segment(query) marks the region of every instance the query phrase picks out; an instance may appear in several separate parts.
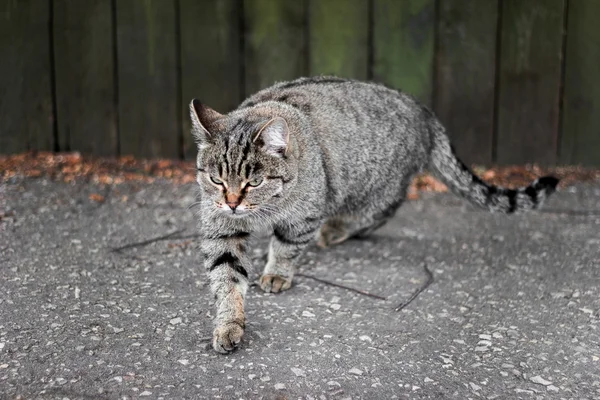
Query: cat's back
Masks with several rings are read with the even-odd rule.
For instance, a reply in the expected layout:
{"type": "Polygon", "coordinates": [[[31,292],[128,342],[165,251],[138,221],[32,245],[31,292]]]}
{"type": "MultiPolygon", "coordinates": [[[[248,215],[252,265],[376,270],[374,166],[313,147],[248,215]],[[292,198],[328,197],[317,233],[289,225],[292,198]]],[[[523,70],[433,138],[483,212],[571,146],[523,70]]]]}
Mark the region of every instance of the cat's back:
{"type": "Polygon", "coordinates": [[[312,132],[324,148],[336,149],[350,154],[368,151],[372,156],[396,148],[401,148],[403,152],[412,150],[422,143],[419,126],[426,123],[431,114],[413,98],[406,94],[375,83],[352,80],[329,76],[320,76],[299,79],[287,82],[281,82],[260,91],[243,102],[239,108],[251,107],[264,102],[271,101],[282,102],[292,106],[304,114],[311,124],[312,132]]]}
{"type": "Polygon", "coordinates": [[[262,102],[271,101],[283,102],[297,108],[310,116],[316,115],[325,119],[334,115],[351,117],[355,119],[353,123],[368,121],[374,117],[384,118],[383,110],[387,110],[387,114],[397,111],[405,115],[418,110],[420,107],[411,96],[376,83],[359,81],[331,76],[319,76],[315,77],[308,77],[286,82],[281,82],[260,91],[248,98],[241,104],[240,108],[251,107],[262,102]]]}
{"type": "Polygon", "coordinates": [[[319,145],[324,167],[329,173],[331,180],[338,181],[331,186],[346,187],[358,193],[358,188],[368,191],[385,182],[385,177],[411,170],[423,164],[429,145],[428,124],[433,114],[408,95],[381,85],[333,77],[323,76],[278,83],[253,95],[241,104],[240,108],[252,107],[265,102],[280,102],[288,104],[305,116],[312,128],[307,132],[296,132],[297,134],[308,135],[319,145]]]}

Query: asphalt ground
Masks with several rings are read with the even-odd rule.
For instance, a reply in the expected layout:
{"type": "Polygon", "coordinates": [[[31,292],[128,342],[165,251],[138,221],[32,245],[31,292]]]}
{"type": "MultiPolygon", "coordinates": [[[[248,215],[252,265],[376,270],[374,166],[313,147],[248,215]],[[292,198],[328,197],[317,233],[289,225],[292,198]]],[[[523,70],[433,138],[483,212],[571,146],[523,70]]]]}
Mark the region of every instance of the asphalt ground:
{"type": "MultiPolygon", "coordinates": [[[[265,294],[256,285],[250,288],[247,301],[247,330],[240,349],[228,356],[218,355],[210,347],[213,307],[197,246],[193,185],[177,185],[164,181],[103,186],[86,183],[61,183],[40,179],[12,179],[0,185],[0,364],[0,398],[13,399],[408,399],[600,399],[600,183],[581,184],[558,191],[543,211],[520,216],[494,215],[475,209],[449,194],[430,194],[406,203],[391,222],[367,240],[354,240],[325,251],[312,246],[305,255],[292,289],[280,294],[265,294]],[[427,282],[426,266],[434,280],[401,311],[395,311],[427,282]]],[[[252,279],[256,280],[265,258],[266,235],[255,238],[252,279]]]]}

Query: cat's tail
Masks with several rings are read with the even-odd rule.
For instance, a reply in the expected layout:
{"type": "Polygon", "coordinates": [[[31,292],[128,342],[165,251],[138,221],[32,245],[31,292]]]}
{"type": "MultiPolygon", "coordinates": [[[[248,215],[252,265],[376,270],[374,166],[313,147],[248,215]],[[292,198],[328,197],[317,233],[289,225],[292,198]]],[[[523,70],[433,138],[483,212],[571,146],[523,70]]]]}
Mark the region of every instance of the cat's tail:
{"type": "Polygon", "coordinates": [[[556,189],[559,179],[549,176],[537,179],[528,186],[515,189],[510,189],[489,185],[483,181],[476,175],[456,156],[448,138],[441,124],[436,121],[433,127],[432,137],[433,141],[429,164],[431,171],[456,194],[466,199],[473,204],[492,212],[509,213],[518,213],[539,208],[544,202],[556,189]]]}

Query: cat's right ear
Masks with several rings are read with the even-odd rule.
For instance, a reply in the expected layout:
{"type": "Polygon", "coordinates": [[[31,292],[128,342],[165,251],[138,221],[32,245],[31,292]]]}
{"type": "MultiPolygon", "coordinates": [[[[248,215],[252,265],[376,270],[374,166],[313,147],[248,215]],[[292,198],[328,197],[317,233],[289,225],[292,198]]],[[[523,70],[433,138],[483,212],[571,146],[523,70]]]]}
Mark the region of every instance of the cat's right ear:
{"type": "Polygon", "coordinates": [[[209,130],[216,121],[222,117],[222,114],[221,114],[202,103],[198,99],[193,99],[189,105],[191,122],[192,122],[192,133],[198,146],[206,146],[212,141],[213,137],[209,130]]]}

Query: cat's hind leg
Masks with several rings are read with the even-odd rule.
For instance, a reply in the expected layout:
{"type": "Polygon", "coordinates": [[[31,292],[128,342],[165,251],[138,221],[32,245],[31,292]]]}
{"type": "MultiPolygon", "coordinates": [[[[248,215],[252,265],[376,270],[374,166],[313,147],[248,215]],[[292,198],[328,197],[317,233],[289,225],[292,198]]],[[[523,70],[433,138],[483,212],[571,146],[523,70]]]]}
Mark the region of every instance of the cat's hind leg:
{"type": "Polygon", "coordinates": [[[336,216],[327,220],[320,230],[317,243],[320,247],[325,248],[342,243],[353,236],[365,227],[370,226],[373,221],[369,218],[352,216],[350,215],[345,215],[343,216],[336,216]]]}
{"type": "Polygon", "coordinates": [[[314,239],[318,230],[321,225],[321,220],[308,220],[291,226],[282,226],[274,228],[274,234],[270,241],[268,260],[260,280],[260,287],[266,292],[271,292],[276,293],[290,288],[294,274],[297,261],[305,249],[314,239]]]}
{"type": "Polygon", "coordinates": [[[372,208],[357,213],[358,216],[350,215],[337,216],[329,219],[322,227],[319,233],[318,244],[320,247],[325,248],[339,244],[351,238],[364,238],[387,223],[394,215],[396,211],[403,202],[403,197],[401,199],[382,209],[373,210],[372,208]]]}

